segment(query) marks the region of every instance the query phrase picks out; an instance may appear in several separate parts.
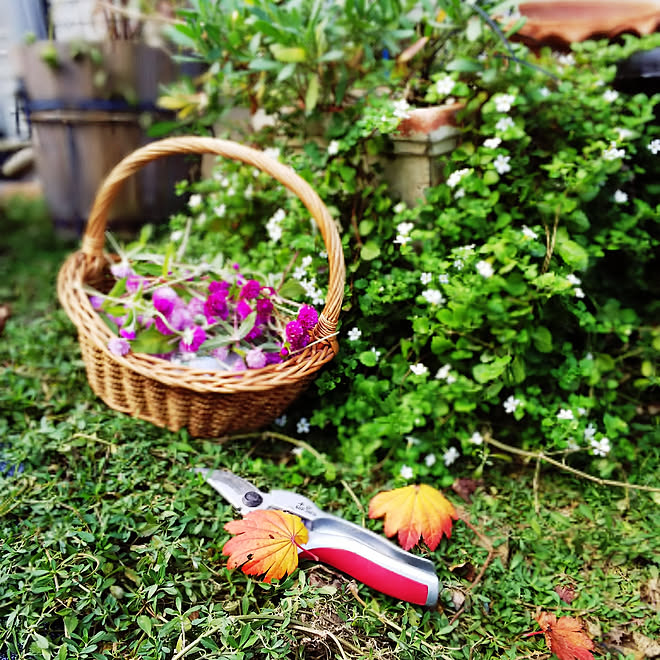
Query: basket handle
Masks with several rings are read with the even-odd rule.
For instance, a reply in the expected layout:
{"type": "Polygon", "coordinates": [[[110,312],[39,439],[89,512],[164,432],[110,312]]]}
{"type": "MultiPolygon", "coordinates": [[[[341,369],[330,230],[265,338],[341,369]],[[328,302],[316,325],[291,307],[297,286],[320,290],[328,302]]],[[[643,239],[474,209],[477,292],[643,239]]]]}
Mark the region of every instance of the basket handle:
{"type": "Polygon", "coordinates": [[[298,196],[307,208],[319,227],[328,254],[329,272],[328,291],[324,308],[319,317],[319,322],[315,330],[316,339],[326,337],[335,333],[344,291],[345,267],[342,246],[337,228],[324,203],[310,185],[290,168],[261,151],[232,141],[207,137],[184,136],[163,139],[148,144],[132,152],[113,168],[101,185],[96,195],[82,241],[81,252],[93,261],[103,257],[108,210],[125,180],[151,161],[170,155],[209,153],[240,161],[253,166],[270,175],[298,196]]]}

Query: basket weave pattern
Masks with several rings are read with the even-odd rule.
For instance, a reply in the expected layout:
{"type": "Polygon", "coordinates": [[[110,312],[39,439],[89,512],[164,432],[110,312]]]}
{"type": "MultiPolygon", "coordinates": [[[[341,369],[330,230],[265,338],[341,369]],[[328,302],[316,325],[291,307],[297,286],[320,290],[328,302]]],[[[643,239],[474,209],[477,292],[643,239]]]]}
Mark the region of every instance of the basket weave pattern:
{"type": "Polygon", "coordinates": [[[59,301],[77,328],[79,341],[89,383],[93,391],[112,408],[174,431],[185,427],[193,437],[213,437],[237,431],[255,430],[268,424],[283,412],[312,381],[320,368],[334,357],[339,347],[334,337],[343,296],[345,270],[341,242],[336,226],[324,204],[312,188],[290,168],[260,151],[226,140],[191,136],[164,139],[138,149],[123,160],[113,169],[97,192],[80,250],[71,255],[60,269],[57,285],[59,301]],[[105,255],[104,249],[108,210],[125,180],[147,163],[158,158],[181,153],[209,153],[244,162],[265,172],[284,185],[301,199],[318,225],[328,254],[329,272],[328,294],[312,339],[320,340],[280,364],[238,372],[205,371],[175,364],[147,354],[129,353],[124,356],[113,355],[107,347],[108,341],[114,336],[93,308],[83,287],[95,281],[107,268],[112,255],[105,255]]]}

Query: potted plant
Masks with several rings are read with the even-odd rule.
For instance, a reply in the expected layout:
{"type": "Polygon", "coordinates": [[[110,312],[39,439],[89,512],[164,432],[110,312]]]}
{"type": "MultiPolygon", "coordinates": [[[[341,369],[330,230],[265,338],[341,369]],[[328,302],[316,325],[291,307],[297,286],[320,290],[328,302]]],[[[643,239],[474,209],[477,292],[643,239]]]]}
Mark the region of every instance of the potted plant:
{"type": "MultiPolygon", "coordinates": [[[[106,39],[99,41],[70,40],[62,42],[52,39],[24,45],[20,50],[18,60],[26,95],[26,108],[31,126],[38,173],[53,220],[59,230],[81,232],[95,193],[106,174],[121,158],[149,140],[147,128],[165,115],[155,104],[161,84],[170,83],[181,75],[181,68],[166,45],[152,46],[144,42],[144,24],[159,15],[160,20],[169,20],[157,13],[164,3],[154,3],[139,15],[126,9],[126,0],[98,3],[103,12],[106,39]]],[[[130,183],[110,219],[114,227],[132,227],[147,220],[161,220],[177,207],[173,191],[175,181],[186,175],[188,167],[182,160],[165,163],[154,163],[130,183]]]]}

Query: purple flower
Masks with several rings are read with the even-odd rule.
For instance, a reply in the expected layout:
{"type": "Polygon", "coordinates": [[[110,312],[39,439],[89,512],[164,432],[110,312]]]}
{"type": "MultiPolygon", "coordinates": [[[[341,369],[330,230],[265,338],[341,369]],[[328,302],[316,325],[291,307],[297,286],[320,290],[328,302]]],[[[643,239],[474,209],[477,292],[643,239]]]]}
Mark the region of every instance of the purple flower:
{"type": "Polygon", "coordinates": [[[302,326],[305,330],[311,330],[318,322],[318,313],[315,308],[309,305],[303,305],[299,311],[297,319],[302,326]]]}
{"type": "Polygon", "coordinates": [[[127,314],[123,316],[119,317],[114,316],[110,314],[106,315],[109,320],[114,323],[119,327],[123,326],[126,321],[128,317],[128,315],[127,314]]]}
{"type": "Polygon", "coordinates": [[[179,349],[183,352],[196,352],[206,339],[206,332],[199,326],[192,326],[185,329],[183,335],[183,336],[179,344],[179,349]]]}
{"type": "Polygon", "coordinates": [[[211,293],[204,304],[203,310],[208,322],[210,323],[214,323],[216,318],[226,319],[228,315],[228,311],[226,297],[226,292],[219,292],[211,293]]]}
{"type": "Polygon", "coordinates": [[[212,356],[221,361],[225,361],[228,355],[228,349],[226,346],[222,346],[215,349],[211,352],[212,356]]]}
{"type": "Polygon", "coordinates": [[[270,319],[271,314],[273,310],[273,304],[271,300],[267,298],[261,298],[256,301],[257,319],[257,323],[267,323],[270,319]]]}
{"type": "Polygon", "coordinates": [[[172,311],[175,305],[181,301],[175,291],[171,287],[163,286],[158,288],[153,292],[152,299],[155,309],[167,317],[172,311]]]}
{"type": "Polygon", "coordinates": [[[240,320],[244,320],[248,316],[249,316],[252,310],[248,304],[244,300],[240,300],[236,308],[237,315],[240,320]]]}
{"type": "Polygon", "coordinates": [[[255,347],[247,352],[245,357],[245,361],[247,366],[252,369],[261,368],[267,365],[267,359],[261,348],[255,347]]]}
{"type": "Polygon", "coordinates": [[[127,276],[126,283],[126,289],[128,293],[135,293],[141,289],[144,284],[145,286],[148,282],[148,279],[139,275],[132,273],[127,276]]]}
{"type": "Polygon", "coordinates": [[[264,354],[266,358],[266,365],[282,363],[282,355],[278,352],[268,352],[264,354]]]}
{"type": "Polygon", "coordinates": [[[192,326],[194,322],[192,314],[189,311],[184,305],[176,305],[172,311],[168,320],[171,326],[175,330],[184,330],[192,326]]]}
{"type": "Polygon", "coordinates": [[[295,351],[304,347],[308,344],[309,340],[307,333],[299,321],[292,321],[287,324],[286,329],[286,336],[292,350],[295,351]]]}
{"type": "Polygon", "coordinates": [[[244,338],[248,341],[252,341],[258,338],[263,335],[263,330],[262,326],[256,323],[253,327],[247,334],[244,338]]]}
{"type": "Polygon", "coordinates": [[[125,261],[121,261],[121,262],[114,264],[110,267],[110,271],[113,276],[117,279],[121,279],[126,278],[135,273],[129,263],[125,261]]]}
{"type": "Polygon", "coordinates": [[[128,340],[132,340],[136,338],[136,334],[134,326],[129,326],[131,327],[119,329],[119,333],[121,337],[128,340]]]}
{"type": "Polygon", "coordinates": [[[241,297],[247,300],[253,299],[257,297],[260,291],[261,287],[260,283],[257,280],[251,279],[242,287],[240,294],[241,297]]]}
{"type": "Polygon", "coordinates": [[[210,294],[222,293],[226,294],[229,290],[230,286],[229,282],[222,280],[224,281],[213,281],[209,283],[208,290],[210,294]]]}
{"type": "Polygon", "coordinates": [[[193,297],[189,302],[187,306],[187,310],[193,317],[204,314],[204,301],[199,298],[193,297]]]}
{"type": "Polygon", "coordinates": [[[126,354],[130,351],[130,346],[127,340],[122,338],[114,337],[108,341],[108,347],[109,351],[115,355],[122,356],[126,354]]]}
{"type": "Polygon", "coordinates": [[[100,309],[104,301],[103,297],[99,296],[91,295],[89,298],[91,304],[93,308],[93,309],[98,310],[100,309]]]}
{"type": "Polygon", "coordinates": [[[173,330],[171,330],[165,322],[159,317],[155,317],[154,321],[156,329],[163,335],[169,335],[173,334],[173,330]]]}

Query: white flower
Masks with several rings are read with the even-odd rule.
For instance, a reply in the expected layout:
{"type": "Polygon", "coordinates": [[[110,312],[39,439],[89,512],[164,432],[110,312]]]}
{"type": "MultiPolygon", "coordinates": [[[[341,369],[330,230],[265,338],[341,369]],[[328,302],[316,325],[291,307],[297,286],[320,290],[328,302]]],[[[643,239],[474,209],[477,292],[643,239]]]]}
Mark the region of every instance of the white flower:
{"type": "Polygon", "coordinates": [[[223,203],[213,209],[216,216],[218,217],[222,217],[225,215],[226,211],[226,205],[223,203]]]}
{"type": "Polygon", "coordinates": [[[545,98],[546,97],[550,95],[550,91],[547,87],[543,87],[539,89],[539,91],[540,95],[545,98]]]}
{"type": "Polygon", "coordinates": [[[450,373],[451,368],[451,364],[446,364],[439,368],[434,379],[443,380],[447,379],[450,373]]]}
{"type": "Polygon", "coordinates": [[[494,273],[493,267],[489,262],[481,260],[476,265],[476,270],[482,277],[487,278],[491,277],[494,273]]]}
{"type": "Polygon", "coordinates": [[[455,199],[460,199],[464,197],[465,197],[465,191],[463,188],[459,188],[455,191],[454,196],[455,199]]]}
{"type": "Polygon", "coordinates": [[[613,198],[616,204],[617,203],[622,204],[627,202],[628,200],[628,194],[625,192],[619,189],[617,189],[614,194],[613,198]]]}
{"type": "Polygon", "coordinates": [[[300,446],[296,446],[291,450],[291,454],[298,457],[302,455],[304,452],[304,448],[300,446]]]}
{"type": "Polygon", "coordinates": [[[577,298],[581,298],[580,299],[585,297],[584,291],[579,287],[576,287],[574,290],[574,294],[577,298]]]}
{"type": "Polygon", "coordinates": [[[310,429],[310,425],[308,420],[304,417],[303,417],[298,421],[296,429],[299,434],[305,433],[309,433],[310,429]]]}
{"type": "Polygon", "coordinates": [[[506,412],[510,414],[514,413],[518,407],[523,402],[512,395],[510,395],[505,401],[503,405],[506,412]]]}
{"type": "Polygon", "coordinates": [[[493,163],[495,170],[501,175],[506,173],[510,171],[511,167],[509,163],[510,159],[510,156],[506,156],[499,154],[493,163]]]}
{"type": "Polygon", "coordinates": [[[611,449],[611,445],[610,440],[606,437],[602,437],[598,442],[594,438],[590,439],[590,444],[593,450],[594,455],[599,456],[605,456],[609,453],[611,449]]]}
{"type": "Polygon", "coordinates": [[[436,289],[428,289],[423,292],[422,295],[429,304],[436,305],[440,305],[445,302],[446,299],[440,291],[436,289]]]}
{"type": "Polygon", "coordinates": [[[411,467],[407,465],[402,465],[400,469],[400,476],[405,479],[408,480],[413,478],[414,474],[412,467],[411,467]]]}
{"type": "Polygon", "coordinates": [[[398,118],[403,119],[410,117],[408,111],[410,107],[408,103],[405,99],[401,99],[394,102],[393,107],[393,115],[398,118]]]}
{"type": "Polygon", "coordinates": [[[279,208],[267,222],[266,225],[267,232],[271,241],[276,242],[282,237],[282,231],[281,224],[286,216],[284,209],[279,208]]]}
{"type": "Polygon", "coordinates": [[[584,440],[591,440],[594,438],[597,431],[596,427],[591,423],[585,428],[584,433],[584,440]]]}
{"type": "Polygon", "coordinates": [[[176,242],[180,241],[183,237],[184,235],[184,231],[182,230],[176,230],[171,233],[170,239],[172,242],[176,242]]]}
{"type": "Polygon", "coordinates": [[[444,96],[449,95],[452,91],[455,85],[455,81],[449,76],[445,76],[445,77],[439,80],[435,83],[435,87],[438,94],[444,96]]]}
{"type": "Polygon", "coordinates": [[[495,149],[500,145],[502,141],[501,138],[497,137],[492,137],[494,138],[489,138],[484,141],[483,146],[489,149],[495,149]]]}
{"type": "Polygon", "coordinates": [[[431,453],[425,456],[424,460],[426,467],[431,468],[436,462],[436,458],[435,454],[431,453]]]}
{"type": "Polygon", "coordinates": [[[651,152],[653,155],[657,155],[660,151],[660,139],[653,139],[650,144],[649,142],[648,148],[651,152]]]}
{"type": "Polygon", "coordinates": [[[427,272],[423,272],[420,277],[420,280],[423,285],[427,285],[431,282],[433,278],[432,274],[427,272]]]}
{"type": "Polygon", "coordinates": [[[410,368],[411,372],[416,375],[424,375],[428,373],[428,369],[422,362],[411,365],[410,368]]]}
{"type": "Polygon", "coordinates": [[[304,269],[305,268],[309,267],[312,263],[313,259],[310,255],[306,255],[301,261],[301,265],[304,269]]]}
{"type": "Polygon", "coordinates": [[[576,63],[574,55],[571,53],[566,54],[559,54],[557,57],[557,62],[562,66],[572,66],[576,63]]]}
{"type": "Polygon", "coordinates": [[[570,274],[566,276],[566,280],[571,284],[575,286],[580,285],[581,281],[577,276],[573,274],[570,274]]]}
{"type": "Polygon", "coordinates": [[[603,94],[603,98],[606,102],[610,103],[615,101],[619,98],[619,93],[615,90],[611,89],[607,89],[603,94]]]}
{"type": "Polygon", "coordinates": [[[508,94],[496,95],[493,100],[497,111],[500,112],[508,112],[511,108],[515,100],[515,96],[508,94]]]}
{"type": "Polygon", "coordinates": [[[329,156],[333,156],[337,154],[339,150],[339,142],[336,140],[332,140],[328,145],[327,149],[327,153],[329,156]]]}
{"type": "Polygon", "coordinates": [[[463,260],[459,259],[456,259],[453,263],[452,265],[458,270],[462,270],[464,266],[464,264],[463,260]]]}
{"type": "Polygon", "coordinates": [[[188,205],[192,210],[201,206],[203,202],[203,197],[199,194],[194,194],[192,195],[191,195],[188,202],[188,205]]]}
{"type": "Polygon", "coordinates": [[[475,431],[472,435],[469,440],[472,444],[478,445],[482,445],[483,443],[483,436],[477,431],[475,431]]]}
{"type": "Polygon", "coordinates": [[[557,416],[557,419],[562,420],[572,420],[574,419],[574,415],[571,409],[565,409],[561,408],[557,416]]]}
{"type": "Polygon", "coordinates": [[[446,274],[440,274],[438,277],[438,281],[442,284],[448,284],[449,282],[449,276],[446,274]]]}
{"type": "Polygon", "coordinates": [[[536,239],[539,235],[534,231],[525,225],[523,225],[522,229],[522,233],[526,238],[531,239],[536,239]]]}
{"type": "Polygon", "coordinates": [[[409,435],[405,437],[409,447],[418,445],[420,444],[420,440],[412,435],[409,435]]]}
{"type": "Polygon", "coordinates": [[[352,341],[356,341],[360,338],[362,333],[361,332],[358,327],[353,327],[348,333],[347,335],[349,340],[352,341]]]}
{"type": "Polygon", "coordinates": [[[262,151],[265,155],[275,159],[275,160],[279,159],[280,153],[280,149],[276,147],[270,147],[272,148],[267,148],[262,151]]]}
{"type": "Polygon", "coordinates": [[[375,347],[371,347],[371,351],[375,356],[376,361],[378,361],[380,357],[381,353],[381,352],[376,349],[375,347]]]}
{"type": "Polygon", "coordinates": [[[407,210],[407,206],[404,202],[400,202],[394,206],[393,209],[394,213],[399,214],[407,210]]]}
{"type": "Polygon", "coordinates": [[[620,140],[629,140],[635,136],[635,132],[627,128],[618,127],[615,129],[617,132],[620,140]]]}
{"type": "Polygon", "coordinates": [[[577,412],[579,416],[583,416],[587,414],[587,409],[583,407],[578,407],[577,410],[577,412]]]}
{"type": "Polygon", "coordinates": [[[243,197],[246,199],[251,199],[253,195],[254,189],[252,184],[250,183],[244,188],[243,193],[243,197]]]}
{"type": "Polygon", "coordinates": [[[393,242],[396,244],[405,245],[412,240],[410,236],[402,234],[398,234],[395,238],[393,242]]]}
{"type": "Polygon", "coordinates": [[[328,255],[326,250],[321,250],[319,253],[319,257],[325,259],[326,259],[328,255]]]}
{"type": "Polygon", "coordinates": [[[443,455],[443,459],[445,466],[449,466],[455,462],[459,458],[460,454],[456,448],[452,445],[443,455]]]}
{"type": "Polygon", "coordinates": [[[288,415],[284,414],[274,420],[274,422],[277,426],[284,427],[286,424],[287,420],[287,416],[288,415]]]}
{"type": "Polygon", "coordinates": [[[511,117],[506,116],[499,119],[495,126],[495,130],[499,132],[506,132],[510,128],[514,127],[515,123],[511,117]]]}
{"type": "Polygon", "coordinates": [[[468,168],[464,168],[455,171],[451,173],[447,180],[447,185],[451,188],[456,187],[461,180],[472,171],[468,168]]]}
{"type": "MultiPolygon", "coordinates": [[[[608,149],[603,150],[602,154],[602,158],[606,160],[611,161],[615,160],[619,158],[624,158],[626,154],[625,149],[616,149],[616,145],[613,141],[608,149]]],[[[660,139],[658,142],[658,151],[660,151],[660,139]]]]}
{"type": "Polygon", "coordinates": [[[397,232],[402,235],[406,235],[410,233],[413,229],[414,228],[414,224],[410,222],[402,222],[397,225],[397,232]]]}

